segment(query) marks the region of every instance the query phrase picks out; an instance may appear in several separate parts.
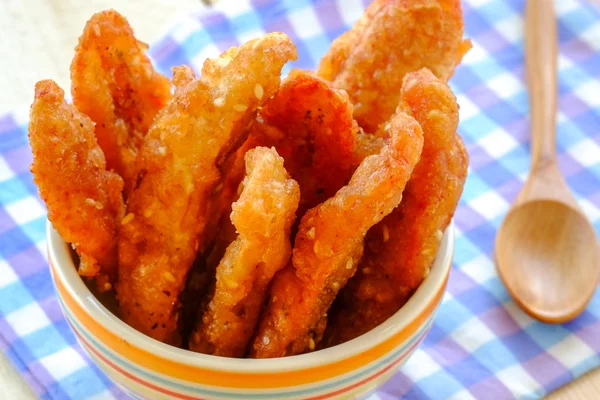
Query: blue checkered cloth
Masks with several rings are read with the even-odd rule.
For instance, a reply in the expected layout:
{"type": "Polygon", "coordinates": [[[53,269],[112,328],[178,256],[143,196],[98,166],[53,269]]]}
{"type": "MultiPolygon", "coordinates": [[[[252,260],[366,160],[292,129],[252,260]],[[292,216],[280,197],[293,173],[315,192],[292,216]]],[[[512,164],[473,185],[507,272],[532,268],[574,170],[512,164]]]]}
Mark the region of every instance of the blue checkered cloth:
{"type": "MultiPolygon", "coordinates": [[[[467,36],[473,40],[474,47],[450,81],[461,105],[461,132],[471,157],[469,176],[455,219],[457,230],[455,262],[443,303],[429,335],[407,364],[369,400],[470,398],[538,398],[600,365],[600,294],[596,294],[585,311],[574,321],[561,325],[545,325],[526,316],[509,297],[496,274],[492,257],[494,238],[502,218],[521,187],[529,167],[528,99],[524,79],[523,34],[524,0],[466,0],[463,5],[467,36]]],[[[78,345],[60,311],[48,271],[44,235],[45,212],[27,167],[31,159],[27,138],[27,109],[0,117],[0,346],[39,397],[51,399],[76,398],[120,398],[124,396],[90,361],[78,345]]],[[[161,73],[169,74],[173,65],[190,64],[198,71],[205,58],[266,32],[283,31],[292,37],[299,49],[299,60],[288,67],[314,68],[332,40],[353,24],[370,1],[352,0],[225,0],[213,9],[191,13],[172,24],[167,34],[151,47],[151,55],[161,73]]],[[[586,1],[562,0],[556,2],[560,45],[559,68],[560,78],[557,146],[560,165],[582,208],[600,231],[600,51],[600,9],[586,1]]]]}

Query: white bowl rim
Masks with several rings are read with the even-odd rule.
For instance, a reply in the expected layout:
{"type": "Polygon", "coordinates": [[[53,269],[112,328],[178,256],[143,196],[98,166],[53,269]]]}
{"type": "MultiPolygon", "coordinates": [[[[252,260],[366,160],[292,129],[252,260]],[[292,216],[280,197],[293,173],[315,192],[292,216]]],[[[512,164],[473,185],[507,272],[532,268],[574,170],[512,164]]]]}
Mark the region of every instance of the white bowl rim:
{"type": "Polygon", "coordinates": [[[307,369],[337,362],[362,353],[385,341],[401,330],[418,316],[444,285],[451,266],[454,247],[454,226],[452,221],[444,234],[430,273],[404,306],[385,322],[361,336],[337,346],[305,354],[272,359],[248,359],[228,358],[197,353],[168,345],[146,336],[128,325],[108,310],[90,291],[76,271],[68,245],[59,235],[50,222],[47,222],[47,234],[49,257],[55,267],[54,272],[67,291],[84,311],[118,337],[141,349],[172,361],[195,367],[237,373],[273,373],[307,369]]]}

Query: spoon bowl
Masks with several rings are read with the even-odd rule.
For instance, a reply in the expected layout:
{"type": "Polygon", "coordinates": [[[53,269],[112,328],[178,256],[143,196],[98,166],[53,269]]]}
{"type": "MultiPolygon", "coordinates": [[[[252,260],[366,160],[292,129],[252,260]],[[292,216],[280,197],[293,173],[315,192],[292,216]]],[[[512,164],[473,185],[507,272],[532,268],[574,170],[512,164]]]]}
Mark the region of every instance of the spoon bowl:
{"type": "Polygon", "coordinates": [[[572,319],[581,313],[595,291],[599,274],[600,254],[594,228],[580,211],[565,203],[550,199],[540,199],[525,202],[514,207],[505,218],[496,240],[496,258],[501,278],[510,294],[525,311],[533,317],[545,322],[558,323],[572,319]]]}

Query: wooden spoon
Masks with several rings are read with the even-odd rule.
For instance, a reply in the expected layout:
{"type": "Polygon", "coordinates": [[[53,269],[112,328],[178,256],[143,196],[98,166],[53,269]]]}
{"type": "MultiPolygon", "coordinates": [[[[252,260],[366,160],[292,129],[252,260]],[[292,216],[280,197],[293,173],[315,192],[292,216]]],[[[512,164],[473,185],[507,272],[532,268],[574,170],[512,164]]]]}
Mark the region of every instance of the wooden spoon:
{"type": "Polygon", "coordinates": [[[565,182],[557,165],[555,150],[555,125],[557,82],[557,35],[555,18],[552,1],[540,0],[528,0],[526,10],[526,60],[531,112],[531,145],[532,161],[530,175],[499,230],[496,238],[495,253],[499,274],[510,294],[523,309],[533,317],[545,322],[556,323],[564,322],[574,318],[582,312],[594,293],[600,273],[600,250],[594,228],[580,209],[565,182]]]}

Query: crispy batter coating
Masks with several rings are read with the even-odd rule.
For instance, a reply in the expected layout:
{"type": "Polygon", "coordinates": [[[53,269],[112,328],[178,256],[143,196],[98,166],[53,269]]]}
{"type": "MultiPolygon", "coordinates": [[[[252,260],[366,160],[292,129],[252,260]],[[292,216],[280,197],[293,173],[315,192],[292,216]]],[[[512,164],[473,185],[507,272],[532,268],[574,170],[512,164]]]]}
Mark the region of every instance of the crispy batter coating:
{"type": "Polygon", "coordinates": [[[276,92],[279,86],[281,69],[288,60],[296,58],[296,49],[288,37],[280,33],[272,33],[229,50],[217,59],[204,62],[201,79],[195,79],[188,67],[176,67],[174,80],[176,87],[174,97],[158,115],[147,134],[137,160],[138,173],[135,187],[129,199],[119,236],[119,280],[117,291],[124,320],[139,331],[163,342],[178,344],[181,340],[178,325],[180,306],[180,294],[185,284],[187,274],[197,253],[203,250],[206,240],[206,227],[209,219],[211,195],[220,181],[219,165],[243,140],[249,124],[255,117],[257,108],[276,92]],[[261,99],[255,95],[255,89],[259,84],[265,94],[261,99]]]}
{"type": "Polygon", "coordinates": [[[283,83],[278,93],[260,112],[254,125],[249,140],[254,140],[254,145],[275,146],[278,152],[285,160],[286,168],[294,179],[298,181],[301,189],[301,198],[298,213],[300,217],[309,209],[314,207],[332,196],[348,181],[357,165],[353,159],[356,146],[356,135],[358,127],[352,116],[353,108],[345,92],[333,88],[330,83],[310,73],[302,71],[293,71],[283,83]]]}
{"type": "Polygon", "coordinates": [[[463,41],[463,22],[460,0],[375,0],[369,6],[359,21],[348,31],[335,40],[318,67],[318,75],[333,82],[335,87],[346,90],[355,108],[354,115],[360,126],[368,132],[375,132],[379,124],[387,120],[392,115],[398,104],[402,80],[405,74],[428,66],[440,79],[448,80],[462,57],[470,48],[470,41],[463,41]]]}
{"type": "Polygon", "coordinates": [[[171,96],[171,85],[168,79],[154,70],[146,54],[147,45],[137,40],[134,36],[133,31],[125,18],[113,10],[107,10],[96,14],[88,21],[80,38],[71,67],[72,93],[74,104],[78,110],[89,116],[96,124],[95,130],[99,145],[105,153],[107,166],[121,175],[125,182],[125,197],[132,190],[136,178],[135,161],[144,137],[158,111],[164,107],[171,96]]]}
{"type": "Polygon", "coordinates": [[[420,156],[423,142],[422,132],[418,123],[404,112],[398,112],[389,123],[390,140],[378,154],[365,158],[354,173],[349,183],[338,191],[334,196],[306,213],[301,221],[293,251],[292,266],[287,267],[275,277],[270,292],[270,299],[262,318],[250,355],[259,358],[277,357],[299,353],[314,349],[320,332],[323,328],[325,315],[338,292],[355,272],[357,264],[363,253],[363,241],[368,230],[396,207],[400,202],[404,188],[420,156]]]}
{"type": "Polygon", "coordinates": [[[429,268],[437,252],[442,235],[453,215],[462,192],[467,173],[468,155],[460,137],[456,132],[458,121],[458,104],[449,87],[426,69],[417,72],[406,75],[402,89],[400,107],[415,117],[422,127],[424,134],[424,143],[422,155],[405,190],[400,206],[369,231],[366,241],[365,252],[357,273],[343,290],[340,297],[341,305],[332,314],[325,341],[330,345],[339,344],[365,333],[389,318],[405,303],[429,272],[429,268]]]}
{"type": "MultiPolygon", "coordinates": [[[[244,156],[254,145],[249,138],[245,143],[225,160],[219,168],[222,179],[213,192],[210,199],[210,206],[209,219],[205,229],[207,233],[203,252],[198,254],[188,275],[187,281],[181,299],[182,307],[180,321],[180,325],[183,338],[191,339],[191,333],[196,324],[196,320],[201,319],[204,312],[213,295],[216,280],[215,271],[227,248],[237,237],[236,229],[233,225],[230,218],[233,203],[239,196],[238,190],[245,175],[245,167],[244,156]]],[[[184,345],[189,348],[189,342],[184,345]]]]}
{"type": "Polygon", "coordinates": [[[89,118],[64,101],[64,92],[54,81],[46,80],[37,83],[35,87],[35,98],[30,111],[29,138],[33,156],[31,170],[40,193],[48,209],[48,217],[62,237],[73,245],[80,257],[79,274],[88,277],[96,277],[99,290],[109,290],[116,275],[117,259],[117,228],[124,211],[122,195],[123,181],[117,174],[106,170],[105,158],[94,136],[94,124],[89,118]]]}
{"type": "MultiPolygon", "coordinates": [[[[258,146],[274,147],[285,160],[286,168],[294,179],[299,182],[301,189],[300,205],[297,212],[298,217],[302,216],[306,210],[315,206],[330,197],[347,182],[352,172],[364,157],[359,159],[355,157],[358,127],[352,116],[352,107],[345,92],[333,88],[331,84],[308,71],[293,70],[283,82],[278,93],[265,104],[251,127],[249,136],[246,141],[222,166],[223,183],[215,191],[211,224],[217,232],[225,232],[232,226],[227,214],[231,209],[231,204],[238,194],[239,185],[244,176],[244,156],[247,151],[258,146]]],[[[218,233],[215,246],[229,245],[232,240],[230,235],[218,233]]]]}
{"type": "Polygon", "coordinates": [[[279,156],[274,148],[257,147],[246,154],[246,177],[240,197],[232,206],[231,219],[239,233],[237,238],[228,248],[217,269],[217,277],[214,294],[190,341],[190,350],[210,354],[231,357],[240,357],[244,355],[247,345],[253,334],[266,296],[268,287],[275,273],[288,263],[291,253],[290,232],[300,197],[300,190],[297,182],[290,178],[284,167],[284,160],[279,156]]]}
{"type": "Polygon", "coordinates": [[[226,159],[219,168],[222,177],[222,181],[215,189],[211,198],[211,215],[207,232],[215,232],[214,237],[208,240],[212,240],[211,247],[208,252],[208,257],[216,261],[213,266],[216,267],[228,246],[234,241],[237,236],[235,228],[232,224],[230,217],[233,202],[239,197],[242,181],[245,175],[245,156],[248,151],[256,146],[252,139],[248,137],[244,144],[226,159]]]}
{"type": "Polygon", "coordinates": [[[358,165],[365,158],[371,155],[377,154],[385,144],[385,137],[374,134],[365,133],[361,130],[357,136],[357,144],[356,149],[354,154],[355,162],[358,165]]]}

